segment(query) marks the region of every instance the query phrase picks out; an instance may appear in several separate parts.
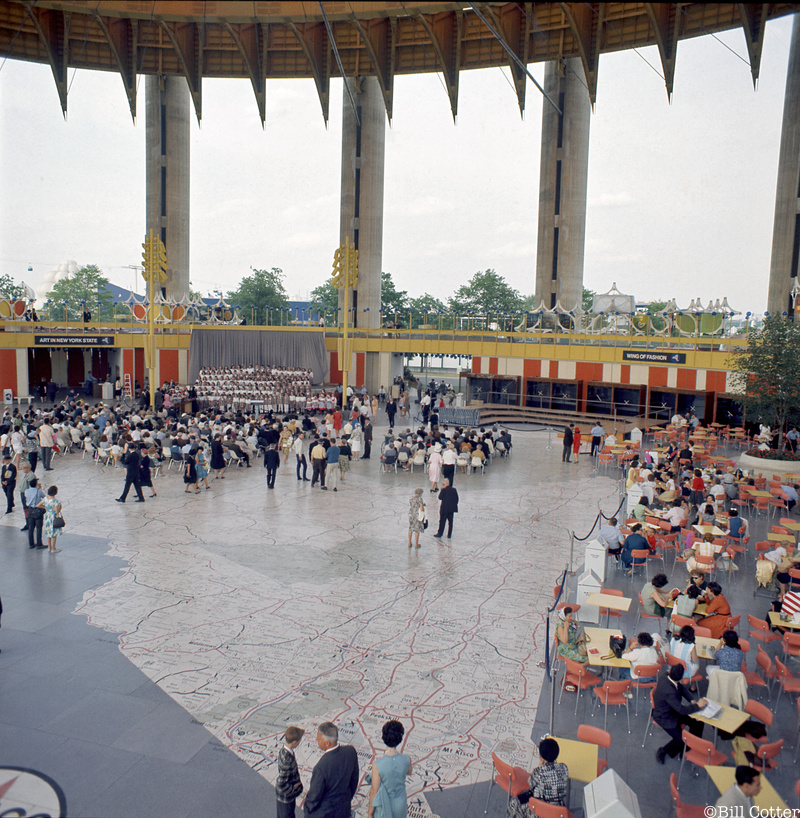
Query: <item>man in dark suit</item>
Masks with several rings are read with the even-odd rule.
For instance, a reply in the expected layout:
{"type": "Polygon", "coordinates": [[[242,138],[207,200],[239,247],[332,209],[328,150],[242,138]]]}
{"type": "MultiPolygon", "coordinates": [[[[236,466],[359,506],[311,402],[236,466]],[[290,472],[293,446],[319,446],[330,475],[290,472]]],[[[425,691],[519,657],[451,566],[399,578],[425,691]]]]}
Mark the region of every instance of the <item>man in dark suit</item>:
{"type": "Polygon", "coordinates": [[[304,805],[304,814],[312,818],[350,818],[352,799],[358,787],[359,773],[357,754],[355,748],[350,745],[339,746],[338,741],[338,729],[333,723],[325,722],[319,725],[317,735],[317,743],[323,754],[313,770],[311,781],[304,805]]]}
{"type": "Polygon", "coordinates": [[[443,487],[439,493],[439,522],[438,529],[434,537],[437,539],[442,538],[446,521],[448,525],[447,539],[451,538],[453,525],[454,513],[458,513],[458,492],[451,484],[449,479],[443,479],[443,487]]]}
{"type": "Polygon", "coordinates": [[[264,454],[264,465],[267,470],[267,489],[274,489],[275,481],[277,470],[280,465],[280,455],[274,445],[270,445],[264,454]]]}
{"type": "Polygon", "coordinates": [[[137,496],[136,502],[145,502],[141,487],[140,477],[141,457],[139,449],[139,445],[134,443],[129,451],[129,444],[125,443],[123,462],[126,467],[126,479],[124,489],[121,497],[116,498],[117,502],[125,503],[131,485],[135,489],[137,496]]]}
{"type": "Polygon", "coordinates": [[[564,428],[563,440],[562,462],[571,462],[571,455],[574,438],[573,429],[573,424],[569,424],[564,428]]]}
{"type": "Polygon", "coordinates": [[[364,451],[361,459],[370,459],[372,442],[373,440],[373,429],[372,424],[368,419],[364,419],[362,415],[362,421],[364,444],[364,451]]]}
{"type": "Polygon", "coordinates": [[[693,702],[687,689],[681,682],[684,672],[683,665],[673,665],[667,674],[661,676],[653,693],[653,719],[671,738],[670,742],[658,749],[656,755],[657,761],[663,765],[666,754],[673,758],[684,750],[682,734],[683,728],[688,726],[691,733],[698,736],[702,735],[703,723],[688,717],[706,706],[707,700],[703,698],[693,702]],[[687,705],[682,703],[683,699],[687,700],[687,705]]]}

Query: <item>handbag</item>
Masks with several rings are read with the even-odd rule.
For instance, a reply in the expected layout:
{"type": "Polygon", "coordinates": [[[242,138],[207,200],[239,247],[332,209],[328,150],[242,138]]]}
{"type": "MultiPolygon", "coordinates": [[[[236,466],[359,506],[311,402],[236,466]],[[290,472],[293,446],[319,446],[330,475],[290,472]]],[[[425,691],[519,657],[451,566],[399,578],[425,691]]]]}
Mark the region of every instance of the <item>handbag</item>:
{"type": "Polygon", "coordinates": [[[65,521],[62,515],[59,513],[54,516],[53,528],[56,529],[65,528],[65,521]]]}
{"type": "Polygon", "coordinates": [[[417,515],[418,522],[422,522],[423,526],[423,530],[428,529],[428,523],[427,514],[425,508],[421,506],[418,510],[417,515]]]}
{"type": "Polygon", "coordinates": [[[612,635],[609,638],[609,649],[615,658],[620,659],[625,649],[627,641],[624,635],[620,636],[612,635]]]}

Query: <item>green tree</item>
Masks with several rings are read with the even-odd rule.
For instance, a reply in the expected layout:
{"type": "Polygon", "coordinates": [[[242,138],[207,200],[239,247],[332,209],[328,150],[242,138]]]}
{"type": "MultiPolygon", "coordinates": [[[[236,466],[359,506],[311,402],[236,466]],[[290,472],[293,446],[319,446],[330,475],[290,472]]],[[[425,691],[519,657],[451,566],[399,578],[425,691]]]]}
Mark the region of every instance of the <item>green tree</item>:
{"type": "Polygon", "coordinates": [[[460,287],[448,300],[449,307],[452,311],[462,313],[471,312],[487,314],[496,313],[513,313],[523,310],[525,302],[517,290],[513,288],[494,269],[488,269],[483,272],[477,272],[467,284],[460,287]]]}
{"type": "Polygon", "coordinates": [[[334,311],[338,308],[338,295],[339,291],[334,287],[331,280],[327,280],[326,282],[312,290],[310,297],[310,310],[322,313],[330,313],[334,311]]]}
{"type": "Polygon", "coordinates": [[[582,295],[582,309],[585,311],[592,311],[594,299],[596,292],[589,289],[583,286],[582,295]]]}
{"type": "Polygon", "coordinates": [[[280,268],[258,269],[250,267],[252,275],[242,278],[236,290],[227,292],[226,302],[234,306],[240,306],[244,317],[249,320],[254,306],[256,324],[281,323],[280,311],[288,307],[288,298],[283,283],[284,273],[280,268]]]}
{"type": "Polygon", "coordinates": [[[2,274],[0,277],[0,298],[4,298],[12,300],[22,297],[23,292],[22,285],[17,283],[12,277],[6,274],[2,274]]]}
{"type": "Polygon", "coordinates": [[[800,379],[796,376],[800,369],[800,325],[782,316],[771,316],[765,320],[761,328],[752,330],[748,334],[746,346],[731,352],[730,366],[733,385],[738,393],[737,399],[744,407],[747,419],[754,422],[759,421],[779,432],[778,446],[781,450],[788,423],[800,412],[800,379]]]}
{"type": "Polygon", "coordinates": [[[390,273],[382,272],[381,277],[381,305],[384,316],[384,321],[396,321],[396,325],[400,327],[406,327],[408,322],[409,300],[407,291],[397,290],[390,273]]]}
{"type": "Polygon", "coordinates": [[[87,265],[82,267],[74,274],[58,281],[47,294],[47,298],[54,303],[50,305],[50,312],[56,317],[61,317],[64,303],[66,302],[67,321],[82,321],[84,307],[88,309],[95,321],[110,318],[113,313],[113,298],[108,288],[109,282],[97,265],[87,265]]]}
{"type": "Polygon", "coordinates": [[[415,329],[424,324],[433,324],[438,328],[438,315],[430,315],[430,313],[438,314],[439,311],[446,311],[447,307],[442,301],[427,293],[422,294],[424,295],[409,300],[409,308],[412,313],[412,325],[415,329]]]}

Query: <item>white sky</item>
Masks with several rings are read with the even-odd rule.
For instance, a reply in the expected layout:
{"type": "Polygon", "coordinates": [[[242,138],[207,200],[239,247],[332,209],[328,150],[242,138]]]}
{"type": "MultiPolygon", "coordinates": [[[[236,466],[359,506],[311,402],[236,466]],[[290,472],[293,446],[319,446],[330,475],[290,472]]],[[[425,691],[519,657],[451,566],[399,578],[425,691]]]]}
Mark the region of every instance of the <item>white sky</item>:
{"type": "MultiPolygon", "coordinates": [[[[592,117],[584,284],[602,293],[614,283],[640,300],[727,297],[734,309],[760,311],[766,307],[780,133],[792,19],[786,17],[768,24],[758,89],[754,93],[742,30],[680,42],[672,105],[668,104],[656,48],[601,56],[596,110],[592,117]]],[[[492,267],[526,296],[534,289],[542,96],[529,80],[525,120],[521,119],[506,69],[461,72],[458,121],[455,126],[439,75],[397,76],[392,127],[387,132],[383,266],[412,297],[427,292],[444,299],[477,271],[492,267]]],[[[338,242],[342,84],[332,80],[329,126],[325,129],[313,80],[268,81],[266,129],[262,129],[248,80],[203,80],[203,125],[191,127],[191,280],[195,290],[234,289],[250,267],[282,267],[290,297],[304,297],[329,275],[333,252],[338,242]]],[[[134,273],[125,266],[140,263],[145,227],[144,81],[139,82],[137,124],[132,124],[121,80],[116,74],[70,70],[68,120],[63,119],[49,67],[7,60],[0,70],[0,270],[36,287],[47,271],[66,259],[98,264],[113,283],[133,287],[134,273]]],[[[543,65],[532,71],[542,83],[543,65]]]]}

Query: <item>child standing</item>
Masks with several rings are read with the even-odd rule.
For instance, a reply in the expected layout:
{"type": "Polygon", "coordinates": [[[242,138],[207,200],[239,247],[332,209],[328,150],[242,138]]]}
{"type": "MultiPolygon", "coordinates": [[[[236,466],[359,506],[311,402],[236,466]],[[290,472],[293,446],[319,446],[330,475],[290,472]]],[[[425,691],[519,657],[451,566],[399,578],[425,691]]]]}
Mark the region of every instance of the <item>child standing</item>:
{"type": "Polygon", "coordinates": [[[295,818],[295,799],[303,792],[303,786],[299,774],[294,751],[302,739],[305,731],[300,728],[291,725],[285,732],[284,745],[278,753],[278,775],[275,787],[277,802],[277,818],[295,818]]]}

